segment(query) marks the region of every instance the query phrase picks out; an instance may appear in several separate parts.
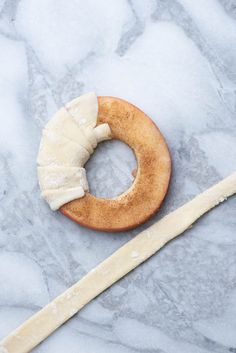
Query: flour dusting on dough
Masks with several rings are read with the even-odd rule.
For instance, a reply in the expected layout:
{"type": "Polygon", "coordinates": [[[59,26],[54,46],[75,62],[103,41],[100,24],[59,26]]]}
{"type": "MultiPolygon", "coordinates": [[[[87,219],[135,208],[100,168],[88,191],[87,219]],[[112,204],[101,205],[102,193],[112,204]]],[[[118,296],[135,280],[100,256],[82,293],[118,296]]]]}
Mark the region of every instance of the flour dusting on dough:
{"type": "Polygon", "coordinates": [[[149,240],[152,236],[151,232],[147,230],[146,232],[147,232],[146,236],[149,240]]]}
{"type": "Polygon", "coordinates": [[[77,308],[73,307],[72,309],[71,307],[70,315],[73,316],[77,313],[78,309],[77,311],[77,308]]]}
{"type": "Polygon", "coordinates": [[[80,126],[85,124],[86,123],[86,119],[84,118],[82,118],[79,123],[80,126]]]}
{"type": "Polygon", "coordinates": [[[131,257],[134,258],[138,258],[139,256],[139,252],[137,251],[132,251],[131,253],[131,257]]]}
{"type": "Polygon", "coordinates": [[[66,180],[66,175],[62,175],[54,174],[53,176],[49,175],[48,174],[45,178],[45,181],[49,187],[49,188],[53,188],[53,187],[58,185],[65,184],[66,180]]]}

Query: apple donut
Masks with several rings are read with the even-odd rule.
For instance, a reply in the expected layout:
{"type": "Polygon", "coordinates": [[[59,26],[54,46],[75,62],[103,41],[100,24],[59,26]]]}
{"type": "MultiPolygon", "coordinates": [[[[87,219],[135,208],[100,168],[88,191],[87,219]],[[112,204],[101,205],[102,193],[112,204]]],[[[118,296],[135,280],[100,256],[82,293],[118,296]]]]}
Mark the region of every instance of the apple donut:
{"type": "Polygon", "coordinates": [[[135,106],[121,99],[110,97],[98,97],[98,106],[97,129],[104,129],[108,124],[111,130],[111,138],[121,140],[132,148],[136,156],[138,168],[134,182],[130,188],[119,196],[111,199],[98,198],[86,191],[83,197],[78,198],[67,203],[60,207],[60,211],[66,216],[83,226],[96,230],[112,232],[129,230],[143,223],[153,215],[159,208],[166,194],[168,188],[171,172],[171,160],[169,151],[164,138],[158,128],[151,119],[135,106]]]}

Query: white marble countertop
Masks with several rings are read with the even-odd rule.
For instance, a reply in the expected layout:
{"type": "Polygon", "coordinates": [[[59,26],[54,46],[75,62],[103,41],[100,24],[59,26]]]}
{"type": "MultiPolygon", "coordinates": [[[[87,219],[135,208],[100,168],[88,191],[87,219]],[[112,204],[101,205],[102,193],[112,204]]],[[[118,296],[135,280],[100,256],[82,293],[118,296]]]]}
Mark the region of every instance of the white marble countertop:
{"type": "MultiPolygon", "coordinates": [[[[0,141],[0,338],[40,308],[136,234],[140,229],[122,234],[102,234],[80,227],[59,213],[52,212],[40,197],[35,162],[42,128],[50,116],[65,102],[80,94],[93,90],[99,95],[112,95],[126,99],[140,107],[156,122],[167,139],[173,158],[173,174],[168,197],[160,212],[149,224],[180,205],[236,169],[236,0],[112,0],[108,1],[56,0],[0,0],[0,114],[1,118],[0,141]]],[[[135,352],[152,353],[216,353],[236,352],[236,201],[235,196],[206,216],[184,235],[168,245],[150,260],[104,293],[34,351],[40,353],[92,353],[96,352],[131,353],[135,352]]],[[[127,146],[117,142],[109,142],[100,146],[88,165],[89,180],[92,191],[99,196],[113,196],[126,189],[132,181],[131,173],[136,161],[127,146]]]]}

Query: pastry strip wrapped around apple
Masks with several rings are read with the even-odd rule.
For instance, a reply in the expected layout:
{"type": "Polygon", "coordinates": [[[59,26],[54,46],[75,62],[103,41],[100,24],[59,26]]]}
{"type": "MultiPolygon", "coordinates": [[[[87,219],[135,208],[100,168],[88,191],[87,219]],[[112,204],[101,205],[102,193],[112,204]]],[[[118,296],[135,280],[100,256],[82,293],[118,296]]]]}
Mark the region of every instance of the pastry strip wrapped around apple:
{"type": "Polygon", "coordinates": [[[87,190],[88,192],[88,186],[85,169],[83,167],[90,157],[98,143],[111,138],[111,131],[108,124],[97,125],[98,106],[97,97],[94,93],[89,93],[71,101],[64,107],[58,110],[46,125],[43,131],[37,160],[39,183],[41,190],[41,195],[48,203],[52,210],[58,209],[63,205],[75,199],[82,198],[87,190]]]}

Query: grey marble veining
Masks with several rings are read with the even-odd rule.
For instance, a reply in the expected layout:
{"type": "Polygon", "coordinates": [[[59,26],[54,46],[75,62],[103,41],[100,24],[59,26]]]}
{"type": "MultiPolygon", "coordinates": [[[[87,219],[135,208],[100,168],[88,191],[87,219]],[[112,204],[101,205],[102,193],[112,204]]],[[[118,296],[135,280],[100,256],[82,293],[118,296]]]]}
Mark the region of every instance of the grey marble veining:
{"type": "MultiPolygon", "coordinates": [[[[236,169],[236,0],[122,0],[118,1],[46,0],[0,0],[0,114],[1,118],[0,143],[0,338],[6,334],[91,269],[144,228],[236,169]],[[59,213],[52,212],[40,197],[35,164],[42,128],[51,115],[64,103],[76,96],[92,90],[99,95],[114,95],[128,100],[140,107],[156,122],[167,139],[173,159],[173,173],[169,193],[159,213],[150,221],[138,229],[121,234],[98,233],[78,226],[59,213]]],[[[217,353],[236,352],[236,204],[234,197],[204,217],[185,234],[169,244],[148,261],[95,300],[35,350],[39,353],[64,352],[164,353],[217,353]]],[[[114,196],[127,189],[132,182],[131,172],[135,167],[135,159],[128,147],[117,141],[101,144],[87,165],[89,183],[93,194],[105,197],[114,196]]]]}

